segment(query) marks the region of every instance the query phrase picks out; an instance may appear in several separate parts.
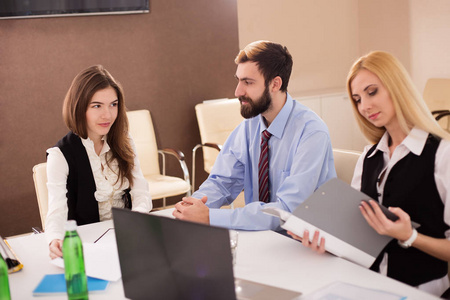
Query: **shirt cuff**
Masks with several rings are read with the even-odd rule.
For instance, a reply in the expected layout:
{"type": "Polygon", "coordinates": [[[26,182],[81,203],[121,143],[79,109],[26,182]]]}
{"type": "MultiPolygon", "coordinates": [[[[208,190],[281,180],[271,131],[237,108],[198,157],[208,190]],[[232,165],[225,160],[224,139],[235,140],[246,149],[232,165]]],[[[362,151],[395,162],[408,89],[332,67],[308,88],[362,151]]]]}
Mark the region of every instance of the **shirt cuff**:
{"type": "Polygon", "coordinates": [[[48,231],[50,232],[44,232],[47,243],[49,245],[53,240],[58,239],[63,240],[65,232],[54,232],[48,231]]]}
{"type": "Polygon", "coordinates": [[[145,213],[149,213],[149,211],[147,207],[144,206],[146,205],[143,205],[135,207],[133,205],[132,210],[133,211],[145,213]]]}
{"type": "Polygon", "coordinates": [[[210,225],[213,226],[228,228],[228,229],[231,228],[231,216],[234,210],[230,209],[226,209],[210,208],[209,211],[210,225]]]}
{"type": "Polygon", "coordinates": [[[151,211],[153,207],[151,197],[148,191],[142,190],[132,189],[130,193],[131,194],[132,202],[132,211],[136,211],[143,212],[147,213],[151,211]]]}

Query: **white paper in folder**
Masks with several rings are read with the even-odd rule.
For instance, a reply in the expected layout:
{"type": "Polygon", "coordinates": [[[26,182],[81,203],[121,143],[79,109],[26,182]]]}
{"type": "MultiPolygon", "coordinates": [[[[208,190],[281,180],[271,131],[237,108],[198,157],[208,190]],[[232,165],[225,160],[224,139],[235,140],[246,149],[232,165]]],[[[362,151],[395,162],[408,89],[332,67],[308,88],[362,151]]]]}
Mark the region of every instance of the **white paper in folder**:
{"type": "MultiPolygon", "coordinates": [[[[361,192],[354,189],[346,183],[336,178],[334,178],[324,184],[320,187],[292,213],[276,208],[265,208],[262,212],[279,217],[282,228],[292,232],[302,238],[304,230],[314,233],[317,229],[320,233],[320,236],[325,238],[325,248],[328,252],[368,268],[372,265],[378,255],[383,249],[392,239],[391,237],[380,235],[367,224],[359,209],[360,202],[371,198],[361,192]]],[[[420,226],[414,222],[413,227],[420,226]]],[[[310,234],[310,241],[314,235],[310,234]]]]}

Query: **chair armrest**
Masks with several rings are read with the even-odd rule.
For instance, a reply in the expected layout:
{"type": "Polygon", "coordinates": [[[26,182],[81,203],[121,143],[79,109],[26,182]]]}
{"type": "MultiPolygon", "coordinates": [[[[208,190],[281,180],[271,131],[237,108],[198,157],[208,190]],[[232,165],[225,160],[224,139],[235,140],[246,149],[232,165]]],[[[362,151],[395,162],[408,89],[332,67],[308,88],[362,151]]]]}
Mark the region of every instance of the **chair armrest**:
{"type": "Polygon", "coordinates": [[[219,151],[221,151],[222,147],[222,145],[215,143],[205,143],[200,146],[204,147],[208,147],[213,148],[219,151]]]}
{"type": "Polygon", "coordinates": [[[446,116],[450,116],[450,111],[448,110],[442,110],[444,111],[440,111],[440,112],[435,118],[437,121],[446,116]]]}
{"type": "Polygon", "coordinates": [[[222,145],[215,143],[205,143],[203,144],[198,144],[193,148],[192,153],[192,187],[191,192],[194,193],[195,189],[195,170],[196,152],[199,147],[200,148],[207,147],[215,149],[219,151],[220,152],[222,148],[222,145]]]}
{"type": "MultiPolygon", "coordinates": [[[[170,148],[166,148],[158,150],[158,153],[162,156],[163,162],[163,175],[165,175],[165,155],[168,154],[173,156],[176,157],[180,164],[180,166],[183,172],[184,179],[188,184],[190,187],[190,177],[188,169],[186,164],[185,159],[184,153],[179,150],[177,150],[170,148]]],[[[191,192],[190,189],[187,193],[187,197],[191,195],[191,192]]]]}
{"type": "Polygon", "coordinates": [[[443,113],[449,112],[449,110],[433,110],[435,111],[431,111],[432,115],[436,115],[435,114],[439,115],[443,113]]]}
{"type": "Polygon", "coordinates": [[[169,154],[175,156],[178,160],[183,161],[184,161],[185,157],[183,152],[170,148],[165,148],[161,150],[158,150],[165,154],[169,154]]]}

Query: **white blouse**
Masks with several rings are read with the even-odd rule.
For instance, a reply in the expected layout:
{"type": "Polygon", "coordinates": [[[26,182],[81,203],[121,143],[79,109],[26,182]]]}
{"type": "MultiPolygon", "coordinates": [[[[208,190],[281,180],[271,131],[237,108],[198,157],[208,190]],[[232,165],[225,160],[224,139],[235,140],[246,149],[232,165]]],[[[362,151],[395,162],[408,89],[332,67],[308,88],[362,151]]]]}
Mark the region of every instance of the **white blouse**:
{"type": "MultiPolygon", "coordinates": [[[[383,135],[375,151],[371,154],[372,156],[378,151],[383,151],[384,165],[381,174],[386,173],[382,177],[379,185],[377,185],[377,191],[380,195],[378,200],[381,204],[386,180],[390,172],[397,162],[398,162],[411,152],[417,155],[421,155],[428,137],[428,133],[417,128],[413,128],[407,137],[403,140],[401,144],[397,146],[391,157],[388,142],[389,136],[387,132],[383,135]]],[[[435,156],[435,171],[434,175],[437,189],[444,205],[444,222],[450,226],[450,141],[446,140],[441,140],[435,156]]],[[[440,296],[449,286],[449,280],[447,274],[445,277],[425,283],[419,286],[419,289],[423,290],[432,294],[440,296]]],[[[373,145],[366,146],[355,167],[354,175],[352,181],[352,187],[358,190],[361,190],[361,181],[364,158],[369,150],[373,145]]],[[[386,254],[380,265],[380,273],[387,275],[387,263],[388,255],[386,254]]],[[[450,229],[445,232],[446,238],[450,240],[450,229]]]]}
{"type": "MultiPolygon", "coordinates": [[[[108,167],[106,162],[110,153],[110,148],[106,141],[106,137],[103,137],[104,143],[100,155],[96,154],[93,141],[89,139],[81,139],[82,143],[86,150],[91,167],[96,187],[95,198],[98,202],[100,221],[108,220],[112,218],[112,207],[124,208],[124,204],[122,200],[123,191],[129,187],[128,179],[124,178],[123,183],[117,181],[119,168],[116,160],[110,162],[108,167]]],[[[47,150],[47,177],[48,199],[48,211],[46,219],[45,228],[46,239],[48,243],[55,239],[63,239],[64,235],[64,224],[67,219],[68,214],[67,197],[67,179],[69,172],[69,168],[66,159],[61,151],[58,147],[54,147],[47,150]]],[[[130,192],[132,199],[132,210],[147,213],[152,209],[152,204],[147,181],[143,176],[137,156],[135,156],[132,174],[134,178],[134,182],[130,192]]],[[[135,145],[130,135],[129,137],[134,153],[136,153],[135,145]]]]}

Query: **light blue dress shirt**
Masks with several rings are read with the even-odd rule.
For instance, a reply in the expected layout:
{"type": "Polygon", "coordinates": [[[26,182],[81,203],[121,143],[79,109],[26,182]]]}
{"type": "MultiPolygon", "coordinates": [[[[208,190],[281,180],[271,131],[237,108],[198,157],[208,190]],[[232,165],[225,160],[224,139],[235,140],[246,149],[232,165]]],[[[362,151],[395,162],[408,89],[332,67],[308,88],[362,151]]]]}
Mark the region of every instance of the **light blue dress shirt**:
{"type": "Polygon", "coordinates": [[[314,192],[321,185],[336,175],[329,132],[325,124],[315,113],[305,106],[294,100],[287,93],[287,101],[272,123],[267,128],[261,115],[243,121],[230,135],[219,154],[208,178],[192,196],[199,199],[205,196],[209,197],[206,204],[210,209],[210,224],[231,229],[252,230],[281,230],[279,219],[263,213],[261,209],[265,207],[276,207],[291,212],[314,192]],[[258,188],[258,168],[261,134],[266,128],[272,135],[269,141],[269,156],[270,203],[263,203],[259,201],[258,188]],[[244,188],[245,207],[233,209],[220,209],[221,206],[231,204],[244,188]]]}

